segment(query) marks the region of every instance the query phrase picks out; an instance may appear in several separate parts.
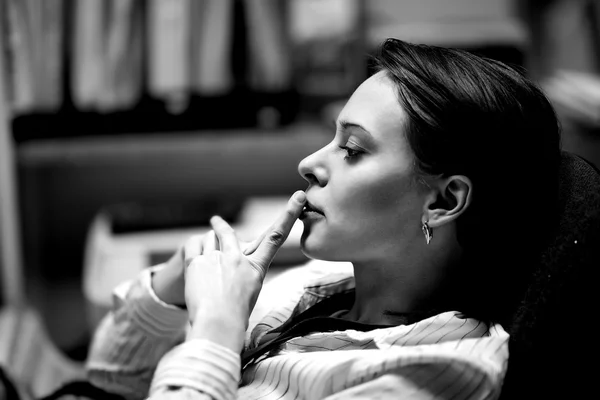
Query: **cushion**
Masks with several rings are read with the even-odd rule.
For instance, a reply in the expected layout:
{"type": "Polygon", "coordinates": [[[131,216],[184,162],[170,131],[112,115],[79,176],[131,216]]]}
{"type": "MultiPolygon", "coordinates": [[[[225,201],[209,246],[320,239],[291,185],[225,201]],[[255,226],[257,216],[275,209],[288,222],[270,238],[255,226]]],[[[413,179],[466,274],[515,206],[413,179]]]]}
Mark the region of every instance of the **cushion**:
{"type": "MultiPolygon", "coordinates": [[[[556,398],[561,395],[567,398],[579,398],[589,392],[594,381],[585,375],[591,374],[592,369],[586,361],[596,361],[591,355],[596,339],[591,323],[594,313],[592,306],[592,295],[595,284],[591,272],[600,266],[600,174],[595,166],[580,157],[567,152],[562,152],[559,176],[558,211],[554,234],[540,256],[522,300],[515,312],[511,324],[507,328],[511,335],[509,366],[501,397],[503,399],[528,398],[556,398]]],[[[532,235],[540,234],[533,225],[528,227],[525,220],[520,229],[529,229],[532,235]]],[[[536,204],[524,202],[524,207],[531,207],[531,212],[536,212],[536,204]]]]}

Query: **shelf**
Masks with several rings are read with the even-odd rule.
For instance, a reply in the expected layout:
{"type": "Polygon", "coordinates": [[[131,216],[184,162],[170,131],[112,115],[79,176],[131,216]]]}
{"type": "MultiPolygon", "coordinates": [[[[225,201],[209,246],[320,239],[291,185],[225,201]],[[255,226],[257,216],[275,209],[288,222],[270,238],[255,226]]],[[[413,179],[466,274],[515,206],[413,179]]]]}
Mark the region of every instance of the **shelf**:
{"type": "MultiPolygon", "coordinates": [[[[129,134],[42,139],[19,144],[17,148],[17,158],[20,166],[37,167],[46,165],[71,164],[123,163],[127,164],[135,162],[141,158],[155,157],[162,159],[174,156],[181,157],[191,157],[210,152],[219,153],[223,156],[244,154],[246,149],[264,149],[275,154],[279,152],[285,153],[285,147],[292,145],[303,146],[307,143],[323,143],[333,135],[323,124],[311,122],[300,122],[282,128],[261,130],[255,129],[213,130],[190,132],[171,132],[165,133],[129,134]]],[[[248,151],[247,156],[253,155],[248,151]]]]}

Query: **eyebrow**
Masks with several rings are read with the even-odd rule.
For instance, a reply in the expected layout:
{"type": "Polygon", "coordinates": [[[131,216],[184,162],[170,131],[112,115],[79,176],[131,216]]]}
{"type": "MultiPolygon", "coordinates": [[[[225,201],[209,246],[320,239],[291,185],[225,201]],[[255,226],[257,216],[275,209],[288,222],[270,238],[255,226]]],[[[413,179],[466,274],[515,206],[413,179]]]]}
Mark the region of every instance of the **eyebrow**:
{"type": "Polygon", "coordinates": [[[339,120],[338,123],[343,130],[346,130],[350,128],[354,128],[358,129],[362,131],[366,134],[372,139],[372,136],[370,132],[360,124],[354,123],[344,120],[339,120]]]}

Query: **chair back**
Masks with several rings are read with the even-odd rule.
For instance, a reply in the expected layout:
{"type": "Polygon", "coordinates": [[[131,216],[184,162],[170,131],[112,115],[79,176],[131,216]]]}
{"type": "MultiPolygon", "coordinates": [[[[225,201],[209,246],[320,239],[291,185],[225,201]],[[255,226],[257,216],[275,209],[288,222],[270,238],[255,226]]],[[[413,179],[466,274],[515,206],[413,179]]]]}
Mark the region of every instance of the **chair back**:
{"type": "MultiPolygon", "coordinates": [[[[593,307],[597,282],[592,276],[592,272],[600,268],[600,173],[597,167],[578,156],[563,151],[559,171],[558,214],[553,237],[541,254],[524,295],[507,329],[510,335],[508,370],[500,399],[533,398],[582,398],[593,389],[594,382],[590,373],[596,369],[586,365],[591,361],[592,366],[596,359],[591,353],[597,348],[597,334],[592,324],[597,308],[593,307]]],[[[535,212],[535,203],[544,199],[525,199],[526,206],[535,212]]],[[[532,235],[539,234],[534,226],[529,228],[525,223],[522,229],[530,229],[532,235]]]]}

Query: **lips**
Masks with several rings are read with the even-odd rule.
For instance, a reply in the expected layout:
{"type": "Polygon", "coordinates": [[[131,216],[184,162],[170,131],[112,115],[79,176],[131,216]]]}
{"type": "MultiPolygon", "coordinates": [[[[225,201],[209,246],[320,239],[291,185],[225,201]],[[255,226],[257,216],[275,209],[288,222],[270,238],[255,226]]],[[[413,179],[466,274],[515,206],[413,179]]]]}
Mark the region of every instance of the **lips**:
{"type": "Polygon", "coordinates": [[[308,201],[307,202],[304,208],[304,211],[311,211],[316,212],[322,215],[323,215],[323,212],[318,208],[312,204],[308,201]]]}
{"type": "Polygon", "coordinates": [[[303,210],[302,213],[303,216],[307,216],[312,214],[315,215],[312,213],[318,214],[324,217],[324,213],[319,208],[307,201],[303,210]]]}

